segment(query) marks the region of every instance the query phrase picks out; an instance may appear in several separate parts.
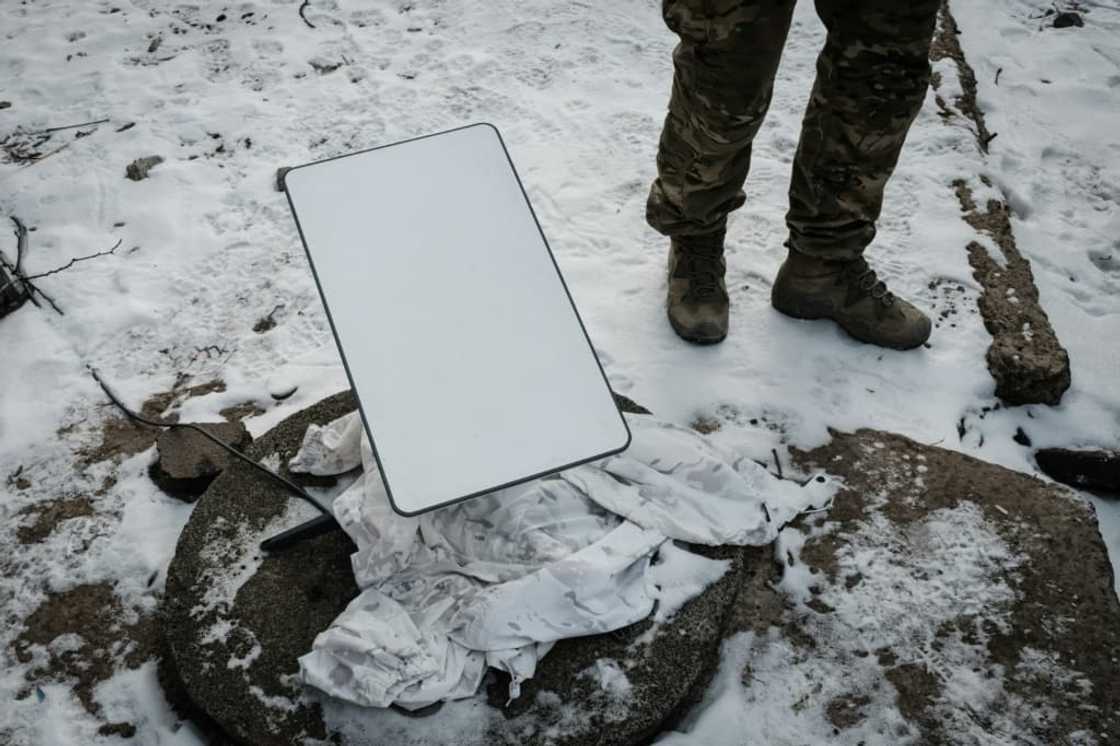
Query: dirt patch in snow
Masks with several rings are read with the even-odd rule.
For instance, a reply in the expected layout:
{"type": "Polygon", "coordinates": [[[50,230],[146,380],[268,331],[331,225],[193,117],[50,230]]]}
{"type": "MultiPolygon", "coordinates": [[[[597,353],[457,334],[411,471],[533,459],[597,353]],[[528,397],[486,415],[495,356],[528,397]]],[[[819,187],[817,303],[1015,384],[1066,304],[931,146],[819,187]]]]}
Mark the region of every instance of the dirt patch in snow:
{"type": "MultiPolygon", "coordinates": [[[[968,183],[962,179],[954,182],[964,220],[979,233],[991,239],[1002,256],[997,257],[977,240],[967,244],[969,262],[983,290],[978,302],[985,326],[993,340],[986,357],[989,370],[996,382],[996,395],[1011,405],[1038,403],[1057,405],[1071,382],[1069,358],[1040,303],[1030,263],[1018,250],[1010,221],[1010,209],[1005,199],[989,199],[983,208],[979,206],[968,183]]],[[[947,2],[943,2],[939,14],[937,30],[930,50],[930,61],[952,60],[959,86],[945,86],[941,74],[936,71],[931,82],[942,118],[948,121],[961,114],[971,121],[977,144],[982,154],[986,154],[996,134],[989,131],[983,113],[977,102],[977,83],[974,71],[966,59],[959,38],[960,31],[947,2]],[[956,91],[950,105],[943,94],[948,88],[956,91]]],[[[985,187],[992,188],[991,180],[980,177],[985,187]]]]}
{"type": "MultiPolygon", "coordinates": [[[[10,645],[18,662],[31,665],[26,674],[27,686],[16,695],[20,700],[32,695],[38,684],[50,681],[69,682],[85,710],[95,716],[101,716],[101,708],[94,696],[95,686],[111,677],[121,667],[133,670],[154,656],[158,638],[155,617],[124,609],[111,583],[82,584],[61,593],[49,594],[39,606],[23,623],[24,629],[10,645]]],[[[134,727],[127,723],[107,723],[102,727],[105,733],[125,734],[134,727]]]]}
{"type": "Polygon", "coordinates": [[[245,419],[265,414],[266,410],[253,401],[246,401],[221,410],[219,413],[227,422],[239,422],[245,419]]]}
{"type": "Polygon", "coordinates": [[[32,483],[28,477],[23,474],[23,466],[19,466],[15,471],[8,475],[6,483],[9,487],[18,490],[24,490],[30,488],[32,483]]]}
{"type": "Polygon", "coordinates": [[[940,680],[923,665],[916,663],[906,663],[886,670],[885,677],[895,688],[898,694],[897,705],[903,716],[908,720],[919,725],[920,729],[929,739],[941,742],[945,741],[938,719],[932,711],[932,707],[943,692],[940,680]]]}
{"type": "Polygon", "coordinates": [[[864,709],[870,702],[870,698],[862,695],[849,694],[837,697],[830,701],[826,708],[826,715],[829,721],[840,730],[853,727],[865,719],[864,709]]]}
{"type": "MultiPolygon", "coordinates": [[[[998,262],[985,247],[975,240],[967,245],[970,264],[983,289],[978,301],[985,327],[994,339],[986,355],[989,368],[996,382],[996,395],[1011,405],[1037,403],[1058,404],[1071,383],[1069,355],[1058,340],[1048,316],[1041,306],[1030,263],[1018,250],[1012,230],[1008,205],[1003,200],[989,199],[984,209],[977,205],[971,189],[963,179],[954,182],[965,222],[996,243],[1004,261],[998,262]]],[[[980,177],[986,186],[992,186],[986,178],[980,177]]]]}
{"type": "Polygon", "coordinates": [[[34,517],[31,521],[25,523],[17,529],[17,540],[24,545],[42,542],[64,521],[79,517],[92,516],[94,512],[93,504],[88,496],[76,496],[57,499],[31,505],[24,508],[16,514],[17,518],[24,517],[34,517]]]}
{"type": "Polygon", "coordinates": [[[692,429],[704,435],[710,434],[717,431],[721,428],[722,424],[720,420],[706,416],[699,416],[689,425],[692,429]]]}
{"type": "MultiPolygon", "coordinates": [[[[954,99],[953,103],[956,109],[973,121],[976,128],[975,135],[981,151],[987,153],[990,142],[996,137],[987,128],[983,112],[979,107],[977,101],[977,85],[974,71],[965,58],[959,39],[960,29],[950,10],[948,1],[944,0],[939,12],[936,31],[930,47],[930,59],[935,62],[944,59],[950,59],[955,63],[962,90],[954,99]]],[[[950,117],[954,114],[940,94],[936,94],[935,99],[943,117],[950,117]]],[[[935,90],[941,88],[939,79],[936,74],[932,82],[935,90]]]]}
{"type": "MultiPolygon", "coordinates": [[[[100,443],[78,451],[83,464],[87,465],[115,458],[124,458],[146,450],[156,443],[160,430],[134,422],[122,414],[106,419],[101,426],[100,443]]],[[[155,394],[146,399],[140,409],[139,414],[145,418],[170,422],[178,422],[178,414],[173,411],[165,415],[167,411],[181,405],[186,399],[226,391],[226,384],[220,378],[188,387],[189,376],[180,376],[175,385],[168,391],[155,394]]],[[[59,434],[65,434],[68,429],[64,428],[59,434]]]]}

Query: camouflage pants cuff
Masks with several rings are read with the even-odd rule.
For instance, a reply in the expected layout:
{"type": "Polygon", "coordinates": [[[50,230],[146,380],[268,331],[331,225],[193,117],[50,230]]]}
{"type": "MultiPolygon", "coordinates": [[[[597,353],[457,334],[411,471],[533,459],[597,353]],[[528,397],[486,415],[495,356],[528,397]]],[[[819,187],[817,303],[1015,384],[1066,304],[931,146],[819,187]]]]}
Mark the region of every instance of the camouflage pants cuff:
{"type": "MultiPolygon", "coordinates": [[[[802,254],[831,261],[848,261],[860,258],[871,240],[862,236],[819,236],[809,237],[802,235],[797,235],[792,229],[785,245],[790,249],[802,254]]],[[[872,236],[875,228],[871,228],[872,236]]]]}

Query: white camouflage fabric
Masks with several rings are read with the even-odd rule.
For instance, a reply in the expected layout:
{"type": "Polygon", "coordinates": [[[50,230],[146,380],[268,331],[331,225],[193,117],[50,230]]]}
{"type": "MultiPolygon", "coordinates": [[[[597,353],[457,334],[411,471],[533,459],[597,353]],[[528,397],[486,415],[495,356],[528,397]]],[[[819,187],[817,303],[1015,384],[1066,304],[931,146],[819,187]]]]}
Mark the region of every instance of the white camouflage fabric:
{"type": "Polygon", "coordinates": [[[653,610],[659,594],[650,563],[667,540],[714,545],[771,543],[779,527],[807,505],[825,502],[835,486],[811,481],[809,488],[775,478],[751,459],[729,455],[697,433],[647,416],[628,417],[634,440],[623,454],[408,519],[392,511],[356,411],[324,427],[311,426],[290,469],[317,474],[340,474],[362,465],[364,474],[333,502],[334,514],[358,547],[351,560],[360,593],[300,660],[302,681],[330,695],[364,706],[420,708],[438,701],[473,696],[490,666],[510,673],[512,698],[556,640],[611,631],[644,619],[653,610]]]}

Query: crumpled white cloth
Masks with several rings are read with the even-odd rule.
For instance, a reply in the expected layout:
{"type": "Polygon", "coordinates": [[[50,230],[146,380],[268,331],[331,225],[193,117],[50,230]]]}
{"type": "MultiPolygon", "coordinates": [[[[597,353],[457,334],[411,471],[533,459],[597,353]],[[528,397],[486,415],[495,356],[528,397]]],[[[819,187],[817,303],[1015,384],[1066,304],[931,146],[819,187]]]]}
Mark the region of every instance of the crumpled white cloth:
{"type": "Polygon", "coordinates": [[[301,680],[331,695],[365,706],[421,708],[437,701],[469,697],[476,693],[488,666],[510,673],[512,698],[556,640],[616,630],[648,617],[659,597],[650,564],[662,544],[671,539],[711,545],[761,545],[773,541],[780,526],[809,504],[823,504],[835,486],[814,482],[807,488],[775,478],[752,460],[727,453],[696,432],[645,416],[628,417],[633,440],[625,453],[414,517],[401,517],[391,509],[357,411],[324,427],[310,426],[290,469],[315,474],[339,474],[363,465],[363,474],[332,504],[336,518],[358,548],[351,561],[361,593],[314,642],[312,651],[300,658],[301,680]]]}

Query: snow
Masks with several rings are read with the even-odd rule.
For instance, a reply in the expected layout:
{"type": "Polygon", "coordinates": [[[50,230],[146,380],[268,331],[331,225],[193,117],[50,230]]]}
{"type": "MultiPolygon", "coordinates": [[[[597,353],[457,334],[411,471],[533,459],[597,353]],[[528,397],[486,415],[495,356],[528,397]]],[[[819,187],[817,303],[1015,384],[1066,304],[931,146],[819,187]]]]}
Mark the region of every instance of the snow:
{"type": "Polygon", "coordinates": [[[617,661],[610,659],[597,659],[594,664],[581,672],[578,676],[592,681],[598,689],[589,696],[599,707],[599,715],[605,723],[624,721],[628,716],[633,696],[633,687],[624,669],[617,661]]]}
{"type": "Polygon", "coordinates": [[[609,659],[598,659],[593,666],[581,673],[580,677],[587,677],[595,681],[601,690],[616,699],[626,699],[632,694],[632,686],[625,672],[616,661],[609,659]]]}
{"type": "Polygon", "coordinates": [[[29,697],[5,708],[5,726],[14,728],[26,738],[26,743],[37,743],[78,744],[92,741],[98,725],[86,716],[81,706],[69,691],[70,687],[63,684],[48,683],[39,686],[35,697],[29,697]]]}
{"type": "MultiPolygon", "coordinates": [[[[228,622],[223,615],[230,610],[241,587],[253,577],[264,559],[264,553],[260,546],[262,541],[313,517],[317,513],[305,503],[292,500],[281,513],[256,530],[250,530],[243,524],[239,525],[235,538],[225,541],[213,541],[207,545],[202,558],[207,568],[238,568],[228,574],[210,570],[199,580],[208,586],[201,603],[191,610],[192,618],[202,618],[212,611],[217,611],[219,626],[228,622]]],[[[215,535],[220,536],[229,530],[226,523],[220,518],[211,528],[215,535]]]]}
{"type": "Polygon", "coordinates": [[[155,661],[149,661],[134,670],[120,672],[99,686],[97,692],[98,701],[105,707],[105,717],[110,722],[131,722],[136,725],[138,734],[143,734],[144,742],[166,746],[191,746],[204,741],[204,737],[194,724],[180,719],[172,710],[164,698],[162,689],[158,681],[155,661]]]}
{"type": "MultiPolygon", "coordinates": [[[[920,743],[922,737],[899,711],[893,686],[881,686],[881,666],[876,653],[884,650],[920,650],[920,658],[899,664],[917,664],[941,681],[937,715],[949,728],[955,742],[993,743],[988,733],[1003,733],[1006,742],[1030,742],[1031,733],[1019,733],[1017,724],[1023,718],[988,706],[996,702],[1020,703],[1004,689],[1002,667],[987,660],[987,631],[976,630],[976,639],[965,640],[959,632],[944,637],[943,626],[985,610],[997,623],[1009,624],[1010,606],[1017,596],[1003,579],[1020,561],[972,502],[937,511],[903,528],[868,506],[866,524],[838,556],[837,578],[845,578],[858,572],[862,580],[848,588],[843,584],[810,591],[809,584],[818,585],[798,556],[804,535],[792,527],[785,532],[802,536],[799,542],[787,541],[783,560],[790,563],[800,587],[783,588],[802,612],[811,597],[835,610],[834,614],[807,613],[802,618],[806,633],[819,643],[807,651],[775,627],[764,633],[744,632],[724,642],[722,665],[703,703],[675,731],[656,742],[659,746],[730,746],[754,741],[784,744],[831,741],[836,736],[825,709],[840,697],[864,697],[867,717],[843,732],[844,742],[870,744],[920,743]],[[992,720],[990,732],[960,713],[976,710],[992,720]]],[[[1057,661],[1027,661],[1023,665],[1051,666],[1060,680],[1078,680],[1057,661]]],[[[829,529],[825,516],[810,530],[817,533],[829,529]]]]}
{"type": "Polygon", "coordinates": [[[656,595],[657,603],[654,618],[659,623],[670,620],[683,605],[720,579],[730,568],[730,560],[714,560],[689,551],[675,542],[667,542],[660,547],[656,562],[651,566],[649,577],[657,589],[656,595]]]}
{"type": "MultiPolygon", "coordinates": [[[[978,83],[978,103],[985,112],[989,129],[999,133],[987,165],[994,182],[1007,192],[1013,209],[1011,220],[1020,251],[1030,260],[1041,300],[1058,335],[1070,354],[1073,383],[1060,408],[1033,410],[1042,421],[1028,429],[1036,447],[1118,447],[1117,381],[1120,374],[1120,243],[1120,109],[1117,102],[1120,73],[1120,8],[1103,3],[1083,2],[1084,28],[1053,29],[1042,15],[1049,6],[1017,0],[994,0],[983,5],[962,2],[953,11],[963,30],[961,41],[975,70],[978,83]]],[[[1120,514],[1116,503],[1090,496],[1096,506],[1103,536],[1110,547],[1117,589],[1120,594],[1120,514]]]]}
{"type": "MultiPolygon", "coordinates": [[[[178,535],[192,508],[159,493],[146,477],[151,450],[114,465],[77,466],[75,451],[96,442],[99,422],[114,414],[84,367],[92,363],[133,406],[190,373],[195,384],[221,376],[228,390],[187,402],[191,419],[218,420],[220,409],[249,400],[267,409],[246,424],[257,435],[291,413],[345,387],[345,379],[283,195],[273,191],[274,169],[481,120],[499,127],[613,386],[672,422],[712,419],[722,425],[712,438],[759,461],[788,463],[787,446],[810,447],[826,441],[829,428],[878,427],[1036,474],[1030,451],[1011,440],[1020,426],[1035,445],[1115,447],[1120,440],[1120,244],[1120,105],[1120,12],[1105,3],[1084,3],[1085,28],[1047,28],[1041,0],[953,3],[989,127],[1000,134],[982,159],[964,121],[942,122],[929,95],[888,189],[879,238],[869,255],[893,289],[935,312],[959,309],[936,328],[929,348],[901,354],[857,344],[826,324],[789,320],[768,308],[769,283],[781,260],[788,173],[823,31],[809,3],[799,3],[769,116],[757,139],[746,207],[731,219],[728,254],[733,330],[724,345],[700,349],[679,342],[663,319],[664,242],[641,219],[669,88],[671,37],[651,0],[594,5],[553,0],[361,4],[316,0],[300,21],[296,2],[172,5],[143,0],[118,5],[54,0],[10,8],[2,31],[0,135],[110,117],[108,124],[54,133],[42,151],[66,147],[34,165],[0,162],[0,212],[32,225],[27,268],[36,273],[123,241],[120,251],[40,281],[67,314],[27,306],[0,321],[0,518],[0,543],[17,548],[0,580],[5,615],[23,619],[51,592],[108,579],[127,609],[153,609],[178,535]],[[977,291],[963,248],[971,239],[1000,254],[961,220],[951,181],[964,177],[983,198],[982,174],[1010,201],[1018,248],[1030,258],[1044,306],[1072,360],[1074,384],[1059,407],[990,408],[996,403],[983,357],[990,340],[974,310],[977,291]],[[97,515],[65,523],[40,545],[16,545],[14,512],[58,495],[91,494],[97,515]],[[142,183],[124,179],[126,164],[154,153],[166,158],[142,183]],[[33,485],[20,491],[4,481],[21,465],[33,485]],[[275,329],[258,334],[251,327],[278,306],[275,329]],[[321,74],[312,59],[340,67],[321,74]]],[[[810,684],[781,678],[793,651],[782,641],[750,633],[726,643],[722,667],[690,734],[668,742],[713,743],[761,722],[774,725],[775,740],[805,741],[824,731],[817,710],[803,706],[779,724],[772,712],[810,684]],[[757,678],[746,708],[738,681],[748,661],[757,678]]],[[[95,742],[97,725],[62,685],[44,684],[45,699],[14,700],[26,668],[7,660],[0,678],[3,720],[15,744],[95,742]]],[[[146,667],[119,673],[96,693],[115,718],[136,723],[139,743],[200,743],[196,733],[169,714],[146,667]]],[[[1120,504],[1088,496],[1096,505],[1120,584],[1120,504]]],[[[948,98],[959,85],[950,66],[939,64],[948,98]]],[[[464,729],[487,715],[462,707],[464,729]]],[[[6,650],[19,625],[6,625],[0,644],[6,650]]],[[[821,663],[826,683],[847,674],[821,663]]],[[[3,233],[0,249],[13,258],[15,241],[3,233]]],[[[901,719],[876,724],[892,735],[901,719]]]]}

